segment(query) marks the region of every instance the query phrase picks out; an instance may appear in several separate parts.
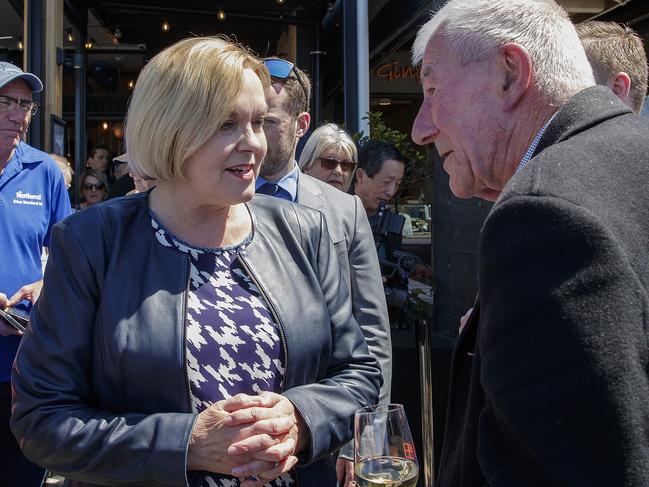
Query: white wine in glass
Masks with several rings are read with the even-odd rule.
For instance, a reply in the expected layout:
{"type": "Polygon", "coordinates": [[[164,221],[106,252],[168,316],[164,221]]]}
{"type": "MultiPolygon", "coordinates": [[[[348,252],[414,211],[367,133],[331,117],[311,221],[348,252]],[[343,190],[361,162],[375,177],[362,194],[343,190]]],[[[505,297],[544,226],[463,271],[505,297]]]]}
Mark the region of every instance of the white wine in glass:
{"type": "Polygon", "coordinates": [[[358,487],[416,487],[418,478],[419,468],[414,445],[403,406],[399,404],[391,404],[365,407],[355,412],[354,425],[354,461],[355,481],[358,487]]]}

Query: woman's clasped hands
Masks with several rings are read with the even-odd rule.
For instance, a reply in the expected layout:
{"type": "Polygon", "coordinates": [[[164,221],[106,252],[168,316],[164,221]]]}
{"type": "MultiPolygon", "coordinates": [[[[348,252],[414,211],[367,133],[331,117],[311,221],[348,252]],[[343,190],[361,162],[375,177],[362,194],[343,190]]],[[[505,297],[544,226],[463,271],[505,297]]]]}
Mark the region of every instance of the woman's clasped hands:
{"type": "Polygon", "coordinates": [[[299,414],[291,402],[282,395],[270,392],[263,392],[257,396],[239,394],[231,398],[217,402],[199,414],[192,431],[189,444],[187,464],[189,470],[202,470],[231,475],[240,478],[242,487],[256,487],[264,485],[294,468],[298,461],[297,455],[308,443],[308,432],[299,414]]]}

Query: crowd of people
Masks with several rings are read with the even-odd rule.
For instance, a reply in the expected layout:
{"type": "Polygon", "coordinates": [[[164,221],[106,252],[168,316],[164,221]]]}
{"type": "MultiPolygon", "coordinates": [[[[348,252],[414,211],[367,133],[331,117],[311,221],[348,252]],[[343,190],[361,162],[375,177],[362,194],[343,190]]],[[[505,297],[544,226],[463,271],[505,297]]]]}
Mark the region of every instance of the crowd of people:
{"type": "MultiPolygon", "coordinates": [[[[297,160],[297,144],[310,128],[311,81],[307,73],[286,59],[259,57],[225,37],[193,37],[166,48],[149,61],[140,74],[129,105],[125,130],[127,153],[112,159],[108,146],[93,146],[76,189],[69,163],[30,146],[22,140],[38,107],[31,95],[44,89],[37,76],[0,62],[0,219],[4,233],[0,254],[0,308],[31,314],[26,333],[0,318],[0,485],[40,486],[45,468],[66,478],[69,486],[138,485],[221,487],[354,486],[353,414],[364,406],[389,403],[392,366],[390,325],[379,261],[401,241],[377,246],[372,231],[404,178],[406,159],[392,143],[370,140],[359,148],[348,132],[331,122],[314,129],[297,160]],[[43,248],[49,256],[43,277],[41,263],[43,248]]],[[[436,485],[442,487],[591,485],[637,487],[649,485],[649,200],[649,124],[638,117],[647,89],[647,62],[641,39],[628,27],[600,21],[573,25],[563,9],[550,0],[449,0],[419,31],[413,46],[413,63],[421,64],[422,104],[411,129],[414,142],[437,148],[455,196],[495,202],[481,230],[478,258],[479,293],[473,306],[462,319],[453,357],[445,436],[436,485]]]]}

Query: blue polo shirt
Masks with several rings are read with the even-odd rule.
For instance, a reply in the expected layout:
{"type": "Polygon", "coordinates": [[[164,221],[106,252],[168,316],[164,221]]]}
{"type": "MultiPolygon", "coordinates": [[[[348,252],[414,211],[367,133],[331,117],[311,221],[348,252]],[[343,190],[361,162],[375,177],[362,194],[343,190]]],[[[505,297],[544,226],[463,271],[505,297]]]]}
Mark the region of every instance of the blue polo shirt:
{"type": "MultiPolygon", "coordinates": [[[[32,283],[42,278],[41,254],[43,247],[49,246],[49,237],[53,225],[71,213],[70,203],[61,171],[47,154],[21,142],[0,176],[0,291],[10,297],[24,285],[32,283]]],[[[8,382],[14,357],[20,340],[18,336],[0,336],[0,382],[8,382]]],[[[25,308],[29,308],[29,303],[23,302],[25,308]]]]}

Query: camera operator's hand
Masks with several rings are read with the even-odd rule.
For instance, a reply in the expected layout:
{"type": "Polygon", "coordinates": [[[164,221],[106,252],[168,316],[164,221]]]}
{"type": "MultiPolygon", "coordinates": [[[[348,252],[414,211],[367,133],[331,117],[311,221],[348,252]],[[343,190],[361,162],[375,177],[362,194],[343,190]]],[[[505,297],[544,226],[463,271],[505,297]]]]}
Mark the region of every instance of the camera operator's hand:
{"type": "Polygon", "coordinates": [[[459,333],[461,333],[469,319],[473,311],[473,307],[472,307],[460,318],[460,322],[459,333]]]}
{"type": "Polygon", "coordinates": [[[410,272],[409,277],[419,280],[420,279],[429,279],[432,275],[432,271],[430,267],[425,264],[421,263],[417,263],[412,271],[410,272]]]}

